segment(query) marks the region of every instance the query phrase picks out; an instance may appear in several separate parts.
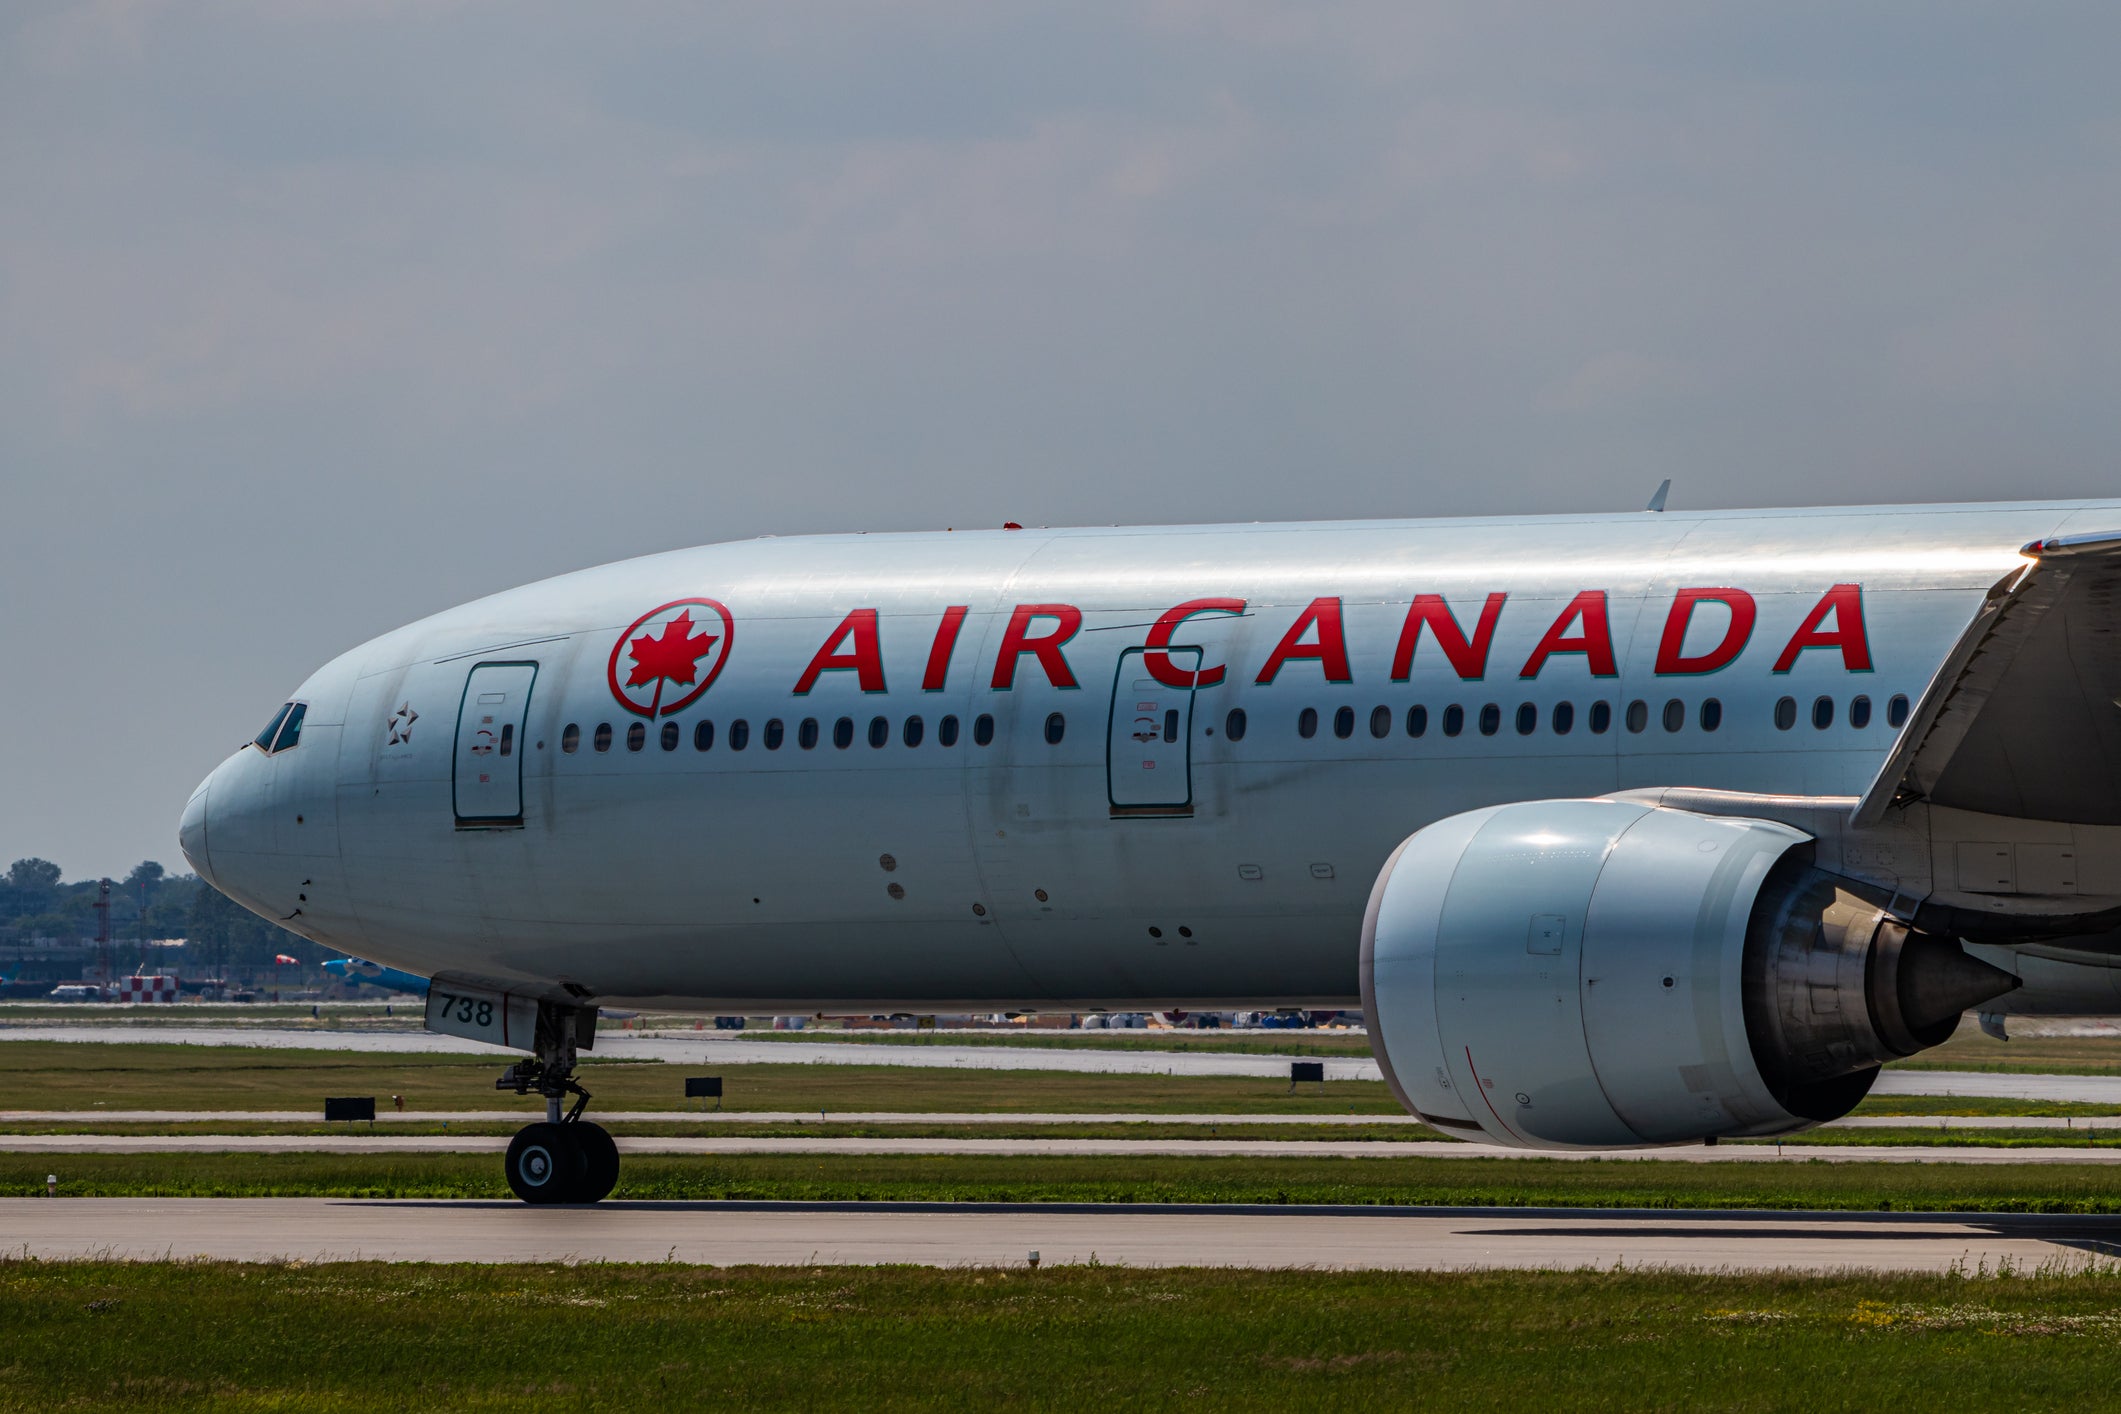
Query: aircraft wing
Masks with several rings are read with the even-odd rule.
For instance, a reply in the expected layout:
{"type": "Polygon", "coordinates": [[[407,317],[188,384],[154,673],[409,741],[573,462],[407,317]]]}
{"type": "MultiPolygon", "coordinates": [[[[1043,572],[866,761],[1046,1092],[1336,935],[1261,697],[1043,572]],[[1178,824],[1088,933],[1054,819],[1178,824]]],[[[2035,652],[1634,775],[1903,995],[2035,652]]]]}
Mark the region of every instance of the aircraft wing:
{"type": "Polygon", "coordinates": [[[2036,540],[2022,551],[2031,562],[1996,584],[1925,691],[1881,771],[1857,807],[1852,821],[1859,829],[1877,824],[1894,804],[1916,801],[2002,816],[2087,824],[2121,824],[2121,531],[2036,540]]]}

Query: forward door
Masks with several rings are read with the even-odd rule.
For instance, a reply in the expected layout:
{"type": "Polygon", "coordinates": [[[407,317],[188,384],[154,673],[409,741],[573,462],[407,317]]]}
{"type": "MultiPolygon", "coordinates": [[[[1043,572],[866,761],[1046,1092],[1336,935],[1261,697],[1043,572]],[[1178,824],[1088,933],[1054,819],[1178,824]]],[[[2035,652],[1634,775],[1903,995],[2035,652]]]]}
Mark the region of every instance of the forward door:
{"type": "Polygon", "coordinates": [[[469,673],[460,705],[453,762],[453,790],[456,824],[461,828],[509,828],[523,825],[522,769],[525,728],[538,664],[531,662],[479,663],[469,673]]]}

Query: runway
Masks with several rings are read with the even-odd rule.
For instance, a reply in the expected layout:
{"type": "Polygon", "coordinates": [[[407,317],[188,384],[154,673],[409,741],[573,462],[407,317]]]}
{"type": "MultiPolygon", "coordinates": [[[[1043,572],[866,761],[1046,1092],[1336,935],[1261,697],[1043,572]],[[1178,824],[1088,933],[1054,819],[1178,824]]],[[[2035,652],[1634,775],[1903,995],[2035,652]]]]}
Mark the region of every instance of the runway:
{"type": "MultiPolygon", "coordinates": [[[[960,1155],[1384,1159],[1395,1158],[1452,1159],[1497,1158],[1560,1162],[1619,1162],[1716,1164],[1784,1162],[1992,1165],[2001,1164],[2121,1164],[2121,1149],[2074,1146],[1977,1147],[1973,1146],[1720,1144],[1620,1150],[1530,1151],[1457,1141],[1363,1141],[1188,1138],[1170,1139],[914,1137],[619,1136],[614,1137],[621,1154],[719,1156],[775,1154],[854,1156],[897,1155],[960,1155]]],[[[108,1134],[0,1134],[0,1154],[227,1153],[502,1153],[509,1143],[509,1135],[414,1135],[355,1131],[342,1135],[108,1134]]]]}
{"type": "MultiPolygon", "coordinates": [[[[688,1124],[707,1130],[728,1126],[832,1124],[914,1126],[1177,1126],[1197,1128],[1245,1127],[1406,1128],[1429,1132],[1421,1120],[1406,1113],[1377,1114],[1084,1112],[759,1111],[697,1110],[593,1111],[591,1117],[605,1124],[688,1124]]],[[[313,1125],[323,1122],[321,1110],[87,1110],[0,1110],[0,1125],[169,1125],[240,1124],[313,1125]]],[[[1823,1128],[1960,1131],[2043,1131],[2121,1134],[2121,1113],[2113,1116],[1913,1116],[1864,1115],[1832,1121],[1823,1128]]],[[[459,1123],[522,1124],[537,1118],[541,1111],[526,1106],[508,1110],[379,1110],[378,1123],[416,1125],[459,1123]]]]}
{"type": "Polygon", "coordinates": [[[0,1199],[0,1251],[40,1259],[501,1262],[678,1262],[695,1264],[1025,1266],[1035,1251],[1041,1264],[1436,1270],[1480,1269],[1681,1268],[1715,1271],[1919,1271],[2072,1268],[2098,1263],[2121,1248],[2121,1220],[2058,1216],[1335,1207],[689,1203],[607,1203],[591,1207],[533,1208],[511,1202],[299,1199],[20,1199],[0,1199]]]}
{"type": "MultiPolygon", "coordinates": [[[[1288,1078],[1291,1060],[1317,1057],[1108,1049],[1085,1046],[954,1045],[746,1040],[727,1032],[639,1033],[600,1030],[591,1058],[651,1060],[674,1064],[723,1067],[756,1064],[848,1065],[1083,1073],[1288,1078]]],[[[521,1054],[497,1046],[418,1031],[367,1031],[258,1027],[27,1025],[0,1027],[0,1041],[227,1046],[398,1054],[478,1054],[505,1060],[521,1054]]],[[[1373,1058],[1324,1059],[1327,1080],[1380,1080],[1382,1074],[1373,1058]]]]}

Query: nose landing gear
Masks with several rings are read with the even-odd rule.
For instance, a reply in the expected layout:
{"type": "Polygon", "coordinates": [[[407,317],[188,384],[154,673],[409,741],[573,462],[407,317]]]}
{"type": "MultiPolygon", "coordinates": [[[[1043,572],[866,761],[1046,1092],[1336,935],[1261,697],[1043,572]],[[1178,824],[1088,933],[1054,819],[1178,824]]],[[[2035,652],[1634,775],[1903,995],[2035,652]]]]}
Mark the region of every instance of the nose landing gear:
{"type": "Polygon", "coordinates": [[[515,1196],[531,1204],[596,1203],[613,1191],[619,1172],[619,1155],[608,1131],[581,1117],[591,1096],[574,1077],[578,1028],[576,1013],[546,1004],[539,1007],[535,1058],[516,1063],[495,1082],[497,1089],[524,1095],[535,1092],[547,1099],[546,1121],[526,1126],[512,1138],[505,1160],[505,1176],[515,1196]],[[563,1115],[562,1104],[570,1094],[575,1102],[563,1115]]]}

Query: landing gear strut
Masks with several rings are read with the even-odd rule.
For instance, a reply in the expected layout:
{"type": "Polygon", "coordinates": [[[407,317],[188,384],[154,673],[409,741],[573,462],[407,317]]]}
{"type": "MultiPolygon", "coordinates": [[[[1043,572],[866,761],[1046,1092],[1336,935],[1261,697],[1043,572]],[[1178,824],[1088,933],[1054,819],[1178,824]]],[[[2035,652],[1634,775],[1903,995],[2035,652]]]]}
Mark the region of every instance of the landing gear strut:
{"type": "Polygon", "coordinates": [[[619,1173],[619,1158],[614,1141],[602,1127],[581,1117],[591,1097],[575,1078],[578,1045],[594,1034],[595,1009],[561,1007],[551,1003],[539,1004],[534,1058],[516,1063],[495,1082],[497,1089],[524,1095],[536,1092],[546,1099],[546,1119],[520,1130],[508,1147],[504,1170],[511,1190],[523,1201],[535,1204],[599,1202],[612,1191],[619,1173]],[[562,1113],[567,1097],[574,1097],[572,1106],[562,1113]]]}

